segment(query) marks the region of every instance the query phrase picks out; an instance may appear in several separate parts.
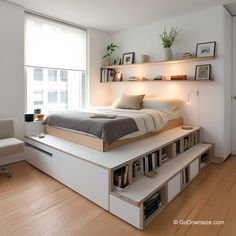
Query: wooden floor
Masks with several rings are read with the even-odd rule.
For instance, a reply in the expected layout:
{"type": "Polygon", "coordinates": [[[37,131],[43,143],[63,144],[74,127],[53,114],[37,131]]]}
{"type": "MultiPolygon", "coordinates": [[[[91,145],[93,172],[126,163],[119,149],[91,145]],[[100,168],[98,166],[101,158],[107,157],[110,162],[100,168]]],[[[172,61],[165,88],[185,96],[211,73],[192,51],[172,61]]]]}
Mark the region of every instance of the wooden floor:
{"type": "Polygon", "coordinates": [[[156,236],[181,235],[201,236],[205,235],[209,236],[214,235],[236,235],[236,157],[230,157],[221,165],[212,164],[193,181],[143,232],[138,230],[99,207],[25,162],[20,162],[7,166],[14,172],[14,176],[10,179],[0,175],[0,235],[15,235],[19,236],[46,235],[78,235],[127,236],[138,236],[151,235],[156,236]],[[224,225],[173,225],[173,219],[182,220],[225,220],[224,225]]]}

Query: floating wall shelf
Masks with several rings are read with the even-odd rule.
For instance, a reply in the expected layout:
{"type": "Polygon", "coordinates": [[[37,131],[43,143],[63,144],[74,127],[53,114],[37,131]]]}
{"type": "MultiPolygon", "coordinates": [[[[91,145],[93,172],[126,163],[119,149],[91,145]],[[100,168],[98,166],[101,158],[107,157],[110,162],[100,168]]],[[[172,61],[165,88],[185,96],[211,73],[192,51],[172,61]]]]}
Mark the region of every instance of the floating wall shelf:
{"type": "Polygon", "coordinates": [[[135,64],[121,65],[114,65],[101,67],[101,69],[105,69],[120,68],[137,67],[149,66],[154,65],[174,64],[183,63],[197,62],[204,61],[215,60],[215,57],[203,57],[201,58],[195,58],[185,59],[181,59],[166,61],[157,61],[142,63],[135,64]]]}

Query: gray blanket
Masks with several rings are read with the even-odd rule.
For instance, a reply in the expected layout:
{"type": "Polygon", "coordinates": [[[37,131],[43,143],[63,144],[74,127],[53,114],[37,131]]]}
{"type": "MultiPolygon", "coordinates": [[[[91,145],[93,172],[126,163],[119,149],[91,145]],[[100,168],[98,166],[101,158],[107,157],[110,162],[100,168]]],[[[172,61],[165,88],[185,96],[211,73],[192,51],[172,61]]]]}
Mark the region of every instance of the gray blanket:
{"type": "Polygon", "coordinates": [[[90,134],[102,139],[105,142],[110,145],[115,141],[122,137],[138,130],[136,123],[132,118],[123,116],[118,116],[114,118],[110,119],[106,118],[89,118],[95,113],[83,112],[75,112],[71,113],[62,113],[52,114],[48,115],[43,124],[48,124],[48,125],[60,127],[69,129],[84,132],[90,134]]]}

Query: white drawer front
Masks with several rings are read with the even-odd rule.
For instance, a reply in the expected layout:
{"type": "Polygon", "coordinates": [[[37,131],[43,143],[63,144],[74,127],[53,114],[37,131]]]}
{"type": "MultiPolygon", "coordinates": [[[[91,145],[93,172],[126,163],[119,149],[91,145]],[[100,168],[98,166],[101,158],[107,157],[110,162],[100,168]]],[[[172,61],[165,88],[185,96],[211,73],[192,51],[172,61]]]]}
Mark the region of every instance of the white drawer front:
{"type": "Polygon", "coordinates": [[[103,168],[89,163],[80,159],[59,151],[54,151],[53,164],[54,174],[54,178],[55,178],[72,189],[99,205],[108,210],[109,186],[109,170],[103,168]]]}
{"type": "Polygon", "coordinates": [[[180,178],[180,174],[177,174],[176,176],[171,179],[168,183],[168,202],[169,202],[180,192],[181,188],[180,178]]]}
{"type": "Polygon", "coordinates": [[[52,176],[53,175],[52,164],[52,154],[45,152],[44,151],[31,146],[26,145],[25,148],[25,160],[27,161],[34,166],[46,173],[52,176]]]}
{"type": "Polygon", "coordinates": [[[191,163],[189,168],[190,172],[190,181],[199,174],[199,159],[197,159],[191,163]]]}
{"type": "Polygon", "coordinates": [[[141,207],[137,207],[125,201],[118,198],[111,194],[110,195],[110,212],[115,215],[134,226],[140,229],[144,228],[143,227],[143,212],[141,211],[141,207]]]}

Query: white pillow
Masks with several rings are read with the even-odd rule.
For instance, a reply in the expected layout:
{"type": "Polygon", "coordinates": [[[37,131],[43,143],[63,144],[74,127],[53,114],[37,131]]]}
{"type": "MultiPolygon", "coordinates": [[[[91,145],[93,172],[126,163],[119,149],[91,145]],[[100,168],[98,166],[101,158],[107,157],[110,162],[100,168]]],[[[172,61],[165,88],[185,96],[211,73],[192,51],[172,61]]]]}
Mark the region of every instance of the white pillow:
{"type": "Polygon", "coordinates": [[[143,101],[143,99],[145,95],[133,95],[123,94],[120,98],[118,102],[116,102],[115,107],[115,108],[128,109],[132,109],[139,110],[141,108],[141,104],[143,101]]]}
{"type": "Polygon", "coordinates": [[[180,107],[181,103],[181,100],[179,99],[169,99],[151,98],[147,98],[143,100],[142,108],[147,109],[155,109],[164,112],[168,113],[172,112],[180,107]]]}

